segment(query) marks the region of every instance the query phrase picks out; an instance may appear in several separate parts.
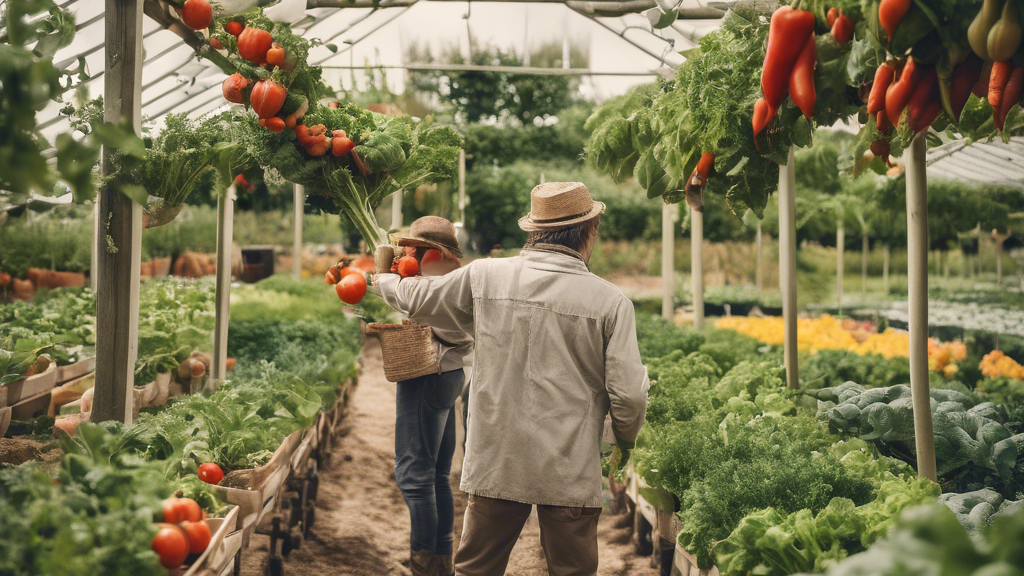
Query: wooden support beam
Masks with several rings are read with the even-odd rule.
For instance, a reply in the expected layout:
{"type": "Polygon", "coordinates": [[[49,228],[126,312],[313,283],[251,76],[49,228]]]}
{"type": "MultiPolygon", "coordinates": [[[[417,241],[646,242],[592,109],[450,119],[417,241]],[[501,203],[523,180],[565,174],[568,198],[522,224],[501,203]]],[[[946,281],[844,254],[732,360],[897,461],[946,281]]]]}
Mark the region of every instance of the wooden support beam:
{"type": "Polygon", "coordinates": [[[762,258],[763,245],[762,224],[762,219],[758,219],[756,230],[756,253],[755,286],[758,292],[762,291],[764,287],[763,281],[762,258]]]}
{"type": "Polygon", "coordinates": [[[795,176],[793,147],[790,147],[787,165],[780,166],[779,199],[779,240],[780,284],[784,321],[784,360],[788,387],[799,388],[797,337],[796,253],[795,198],[795,176]]]}
{"type": "Polygon", "coordinates": [[[837,241],[836,281],[837,307],[841,314],[843,307],[843,295],[845,263],[845,228],[842,216],[837,219],[836,243],[837,241]]]}
{"type": "Polygon", "coordinates": [[[218,200],[216,272],[216,293],[213,365],[209,388],[216,389],[218,383],[226,378],[227,350],[227,342],[229,323],[230,291],[232,275],[233,218],[236,195],[236,186],[233,182],[218,200]]]}
{"type": "Polygon", "coordinates": [[[144,0],[144,14],[166,29],[181,37],[185,44],[191,47],[205,59],[216,65],[229,74],[235,72],[235,67],[227,57],[211,47],[205,39],[195,31],[185,25],[172,13],[170,5],[162,0],[144,0]]]}
{"type": "Polygon", "coordinates": [[[937,475],[928,368],[928,234],[926,160],[927,146],[924,134],[918,134],[905,153],[908,244],[908,289],[910,348],[910,374],[915,431],[918,473],[922,476],[937,482],[937,475]]]}
{"type": "MultiPolygon", "coordinates": [[[[137,340],[142,219],[142,206],[107,184],[98,193],[100,223],[96,273],[98,277],[96,293],[97,340],[96,349],[95,395],[91,419],[95,422],[110,420],[131,423],[135,363],[137,358],[137,340]]],[[[112,123],[130,122],[138,135],[141,130],[142,20],[142,0],[105,0],[105,62],[104,121],[112,123]]],[[[115,172],[114,151],[104,147],[102,158],[103,174],[115,172]]]]}

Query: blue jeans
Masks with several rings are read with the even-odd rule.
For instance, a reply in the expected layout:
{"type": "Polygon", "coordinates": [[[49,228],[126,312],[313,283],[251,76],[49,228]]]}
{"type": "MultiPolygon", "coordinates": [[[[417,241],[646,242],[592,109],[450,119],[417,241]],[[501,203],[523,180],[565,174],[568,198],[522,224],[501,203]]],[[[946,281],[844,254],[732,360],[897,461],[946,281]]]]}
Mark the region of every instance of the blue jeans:
{"type": "Polygon", "coordinates": [[[396,480],[410,512],[411,520],[411,551],[427,550],[440,555],[452,554],[453,547],[454,502],[449,478],[456,445],[455,402],[461,392],[465,376],[462,368],[440,374],[433,374],[405,381],[398,382],[395,435],[395,468],[396,480]]]}

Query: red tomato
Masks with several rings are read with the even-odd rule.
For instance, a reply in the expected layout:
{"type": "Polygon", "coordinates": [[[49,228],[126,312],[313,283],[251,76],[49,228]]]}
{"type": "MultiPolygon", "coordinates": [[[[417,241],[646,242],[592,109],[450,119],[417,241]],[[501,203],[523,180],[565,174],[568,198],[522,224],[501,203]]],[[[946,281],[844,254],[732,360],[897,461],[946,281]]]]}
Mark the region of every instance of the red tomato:
{"type": "Polygon", "coordinates": [[[219,484],[224,477],[223,471],[216,463],[204,463],[198,467],[198,477],[203,481],[209,484],[215,485],[219,484]]]}
{"type": "Polygon", "coordinates": [[[268,64],[280,67],[285,63],[285,51],[278,43],[274,43],[266,55],[266,59],[268,64]]]}
{"type": "Polygon", "coordinates": [[[419,272],[419,264],[413,256],[405,256],[399,260],[398,267],[398,273],[403,277],[409,277],[416,276],[419,272]]]}
{"type": "Polygon", "coordinates": [[[210,40],[210,44],[213,48],[218,50],[223,49],[223,46],[219,39],[212,37],[210,40]]]}
{"type": "MultiPolygon", "coordinates": [[[[189,498],[173,498],[163,501],[164,522],[171,524],[177,524],[186,521],[197,521],[202,519],[202,511],[198,504],[193,500],[189,498]]],[[[196,363],[202,364],[200,361],[196,363]]]]}
{"type": "Polygon", "coordinates": [[[209,27],[212,22],[212,8],[207,0],[186,0],[183,6],[181,17],[184,23],[191,28],[195,30],[201,30],[209,27]]]}
{"type": "Polygon", "coordinates": [[[200,554],[206,550],[209,545],[212,538],[211,531],[208,524],[205,520],[194,522],[185,522],[181,524],[181,528],[185,531],[189,544],[189,550],[191,554],[200,554]]]}
{"type": "Polygon", "coordinates": [[[338,277],[339,281],[343,279],[349,275],[356,274],[361,275],[362,272],[351,267],[346,266],[339,269],[338,273],[338,277]]]}
{"type": "Polygon", "coordinates": [[[163,525],[158,531],[151,544],[152,550],[158,555],[161,565],[168,569],[176,568],[182,565],[188,556],[190,548],[189,541],[184,531],[176,526],[163,525]]]}
{"type": "Polygon", "coordinates": [[[267,52],[271,49],[273,42],[271,34],[267,31],[251,27],[247,27],[242,30],[238,38],[238,52],[241,57],[255,64],[260,64],[266,61],[267,52]]]}
{"type": "Polygon", "coordinates": [[[336,291],[340,299],[347,304],[352,305],[358,304],[362,300],[366,293],[366,278],[361,274],[357,273],[345,276],[336,286],[336,291]]]}
{"type": "Polygon", "coordinates": [[[328,270],[325,274],[325,283],[329,285],[333,285],[337,284],[339,280],[335,276],[332,270],[328,270]]]}
{"type": "Polygon", "coordinates": [[[232,21],[225,24],[225,30],[230,34],[237,38],[241,34],[244,29],[244,25],[240,22],[232,21]]]}

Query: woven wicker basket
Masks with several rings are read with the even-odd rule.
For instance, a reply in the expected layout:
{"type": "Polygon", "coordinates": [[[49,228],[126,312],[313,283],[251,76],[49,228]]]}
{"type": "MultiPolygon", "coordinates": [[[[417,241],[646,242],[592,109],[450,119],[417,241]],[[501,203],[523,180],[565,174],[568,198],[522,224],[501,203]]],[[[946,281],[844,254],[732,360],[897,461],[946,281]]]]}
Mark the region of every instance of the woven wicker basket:
{"type": "Polygon", "coordinates": [[[384,324],[374,323],[366,325],[366,334],[377,337],[381,343],[385,376],[390,382],[397,382],[407,380],[430,374],[440,373],[439,343],[434,339],[431,328],[404,319],[402,324],[384,324]]]}

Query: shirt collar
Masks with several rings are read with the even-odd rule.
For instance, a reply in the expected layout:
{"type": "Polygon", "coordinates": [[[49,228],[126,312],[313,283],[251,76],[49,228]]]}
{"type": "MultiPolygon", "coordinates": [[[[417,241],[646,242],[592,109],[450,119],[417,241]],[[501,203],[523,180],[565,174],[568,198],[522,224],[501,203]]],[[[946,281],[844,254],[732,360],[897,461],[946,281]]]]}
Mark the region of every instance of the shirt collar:
{"type": "MultiPolygon", "coordinates": [[[[538,243],[528,248],[524,248],[521,252],[524,256],[539,255],[554,255],[567,257],[573,261],[574,267],[579,266],[589,271],[589,266],[580,253],[570,248],[559,245],[542,243],[538,243]]],[[[568,258],[556,258],[559,262],[564,262],[568,258]]]]}

